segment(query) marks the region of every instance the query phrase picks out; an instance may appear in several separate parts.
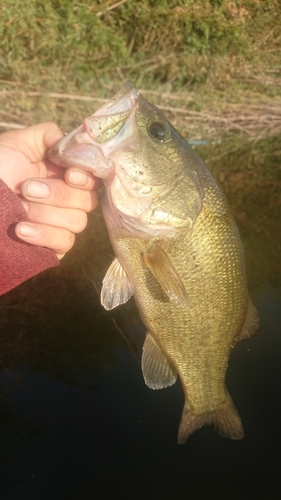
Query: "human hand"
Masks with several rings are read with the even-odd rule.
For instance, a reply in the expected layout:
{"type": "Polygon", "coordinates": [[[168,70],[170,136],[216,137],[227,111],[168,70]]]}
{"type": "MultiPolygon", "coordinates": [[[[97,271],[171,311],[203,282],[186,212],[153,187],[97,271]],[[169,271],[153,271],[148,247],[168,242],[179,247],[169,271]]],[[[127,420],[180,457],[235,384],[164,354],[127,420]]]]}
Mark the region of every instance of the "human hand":
{"type": "Polygon", "coordinates": [[[57,125],[51,122],[46,122],[22,129],[4,133],[0,135],[0,177],[14,193],[19,196],[28,215],[29,221],[18,223],[15,228],[16,234],[19,238],[34,245],[46,247],[54,250],[60,260],[72,246],[75,239],[75,234],[81,232],[87,225],[87,213],[96,208],[98,201],[96,191],[100,186],[100,181],[96,179],[90,174],[75,168],[65,169],[57,166],[46,159],[46,152],[64,135],[57,125]]]}

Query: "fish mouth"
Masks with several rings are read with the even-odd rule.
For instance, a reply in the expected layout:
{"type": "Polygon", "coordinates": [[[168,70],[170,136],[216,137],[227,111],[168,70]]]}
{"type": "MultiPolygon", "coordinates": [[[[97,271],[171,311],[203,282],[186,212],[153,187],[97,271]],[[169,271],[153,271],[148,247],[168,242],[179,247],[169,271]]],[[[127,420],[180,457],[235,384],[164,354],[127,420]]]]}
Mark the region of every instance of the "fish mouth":
{"type": "Polygon", "coordinates": [[[92,115],[86,119],[82,125],[61,139],[48,153],[48,159],[56,164],[67,168],[72,167],[76,167],[90,171],[96,176],[102,178],[108,178],[112,175],[113,169],[113,165],[110,160],[110,155],[113,151],[116,152],[121,145],[127,144],[132,140],[136,126],[136,113],[139,102],[139,94],[132,83],[129,80],[118,93],[109,101],[92,115]]]}

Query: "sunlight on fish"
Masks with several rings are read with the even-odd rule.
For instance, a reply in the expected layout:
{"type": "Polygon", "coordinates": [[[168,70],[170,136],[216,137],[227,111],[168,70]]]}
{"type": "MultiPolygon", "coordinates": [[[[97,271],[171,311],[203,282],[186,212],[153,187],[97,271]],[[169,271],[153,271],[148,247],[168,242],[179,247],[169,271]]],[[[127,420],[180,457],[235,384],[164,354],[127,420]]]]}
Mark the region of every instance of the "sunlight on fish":
{"type": "Polygon", "coordinates": [[[49,151],[48,158],[56,164],[66,167],[74,166],[86,170],[103,179],[104,187],[103,211],[115,257],[103,281],[101,295],[102,304],[108,310],[124,303],[133,295],[143,322],[147,329],[141,364],[145,382],[152,390],[171,386],[179,375],[186,398],[179,428],[178,442],[183,444],[193,432],[205,425],[212,424],[220,435],[239,440],[243,437],[242,422],[225,386],[225,377],[230,351],[237,341],[254,335],[260,321],[248,293],[243,253],[239,235],[222,191],[202,161],[157,108],[142,97],[131,82],[127,82],[117,95],[90,117],[85,119],[84,124],[63,139],[49,151]]]}

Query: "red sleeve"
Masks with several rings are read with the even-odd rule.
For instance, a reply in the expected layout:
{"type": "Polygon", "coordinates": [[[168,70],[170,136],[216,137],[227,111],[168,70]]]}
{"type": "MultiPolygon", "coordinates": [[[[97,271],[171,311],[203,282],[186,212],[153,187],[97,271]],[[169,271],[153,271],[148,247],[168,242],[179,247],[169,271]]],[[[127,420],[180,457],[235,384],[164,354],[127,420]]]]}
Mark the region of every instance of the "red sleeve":
{"type": "Polygon", "coordinates": [[[59,265],[59,261],[55,253],[51,250],[46,248],[34,246],[26,243],[17,238],[14,229],[16,224],[21,221],[28,220],[28,216],[19,199],[7,186],[0,178],[0,295],[12,289],[24,281],[48,268],[59,265]]]}

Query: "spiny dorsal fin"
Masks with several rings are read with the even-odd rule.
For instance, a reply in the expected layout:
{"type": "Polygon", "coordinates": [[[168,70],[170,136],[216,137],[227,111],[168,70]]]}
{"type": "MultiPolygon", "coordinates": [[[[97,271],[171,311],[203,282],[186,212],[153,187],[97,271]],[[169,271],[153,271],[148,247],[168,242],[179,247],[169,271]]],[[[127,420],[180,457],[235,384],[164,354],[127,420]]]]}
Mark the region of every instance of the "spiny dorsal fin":
{"type": "Polygon", "coordinates": [[[189,307],[189,298],[183,283],[178,273],[170,259],[163,249],[161,247],[159,241],[155,241],[148,251],[143,253],[143,258],[145,263],[159,283],[163,290],[173,303],[185,307],[189,307]]]}
{"type": "Polygon", "coordinates": [[[108,269],[102,283],[101,298],[101,303],[106,310],[110,310],[121,304],[127,302],[134,292],[133,285],[131,284],[127,274],[116,257],[108,269]]]}
{"type": "Polygon", "coordinates": [[[141,366],[144,379],[147,386],[152,389],[160,389],[165,388],[174,384],[177,378],[177,373],[175,369],[171,366],[166,358],[160,350],[153,338],[149,332],[147,332],[146,338],[143,346],[143,350],[141,362],[141,366]]]}

